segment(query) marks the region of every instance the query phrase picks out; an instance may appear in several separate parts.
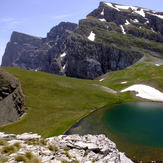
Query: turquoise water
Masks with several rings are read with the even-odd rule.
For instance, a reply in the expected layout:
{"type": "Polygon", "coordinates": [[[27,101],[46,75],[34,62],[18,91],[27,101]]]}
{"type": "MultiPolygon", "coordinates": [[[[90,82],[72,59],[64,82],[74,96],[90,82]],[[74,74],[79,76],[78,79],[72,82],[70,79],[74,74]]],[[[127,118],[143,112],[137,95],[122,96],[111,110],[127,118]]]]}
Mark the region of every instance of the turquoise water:
{"type": "Polygon", "coordinates": [[[114,132],[125,137],[130,141],[137,144],[155,147],[163,147],[163,104],[151,103],[134,103],[130,104],[125,104],[118,106],[115,107],[106,111],[104,117],[104,123],[106,123],[106,127],[111,129],[114,132]]]}
{"type": "Polygon", "coordinates": [[[117,105],[110,108],[105,108],[97,111],[91,114],[82,120],[77,124],[69,130],[69,133],[74,134],[104,134],[110,138],[110,139],[116,143],[120,151],[124,152],[131,158],[138,161],[149,162],[153,160],[158,161],[163,160],[163,103],[141,102],[136,102],[138,103],[133,103],[117,105]]]}

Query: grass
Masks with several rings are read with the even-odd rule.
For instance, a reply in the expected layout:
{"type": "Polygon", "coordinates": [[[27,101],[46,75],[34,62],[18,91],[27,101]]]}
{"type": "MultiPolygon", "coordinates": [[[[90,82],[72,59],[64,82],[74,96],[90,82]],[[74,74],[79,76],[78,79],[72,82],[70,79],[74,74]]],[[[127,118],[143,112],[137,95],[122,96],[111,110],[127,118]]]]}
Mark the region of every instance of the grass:
{"type": "Polygon", "coordinates": [[[94,86],[93,84],[102,84],[98,81],[77,79],[59,76],[41,72],[36,72],[13,68],[3,68],[20,79],[23,91],[25,95],[25,105],[28,109],[25,115],[18,121],[5,126],[0,127],[0,131],[3,132],[19,134],[26,132],[32,132],[40,134],[44,137],[46,137],[63,134],[66,130],[76,122],[83,117],[87,115],[91,112],[104,106],[110,104],[118,102],[116,96],[103,91],[99,88],[94,86]]]}
{"type": "Polygon", "coordinates": [[[163,92],[163,69],[162,71],[163,66],[160,66],[158,67],[153,64],[146,62],[141,62],[143,63],[136,64],[123,70],[112,72],[106,74],[100,77],[100,78],[104,78],[106,79],[104,83],[107,86],[118,91],[119,91],[127,87],[128,86],[135,84],[144,84],[149,85],[158,89],[163,92]],[[129,82],[125,84],[119,84],[124,81],[125,81],[129,82]]]}
{"type": "Polygon", "coordinates": [[[55,146],[51,145],[49,145],[48,148],[50,151],[57,152],[59,151],[59,148],[55,146]]]}
{"type": "MultiPolygon", "coordinates": [[[[163,92],[163,75],[162,66],[158,67],[147,62],[136,64],[123,70],[118,71],[110,72],[97,79],[105,78],[106,80],[104,82],[100,82],[97,80],[85,80],[66,77],[49,74],[41,72],[36,72],[13,68],[3,68],[5,69],[20,79],[22,86],[23,91],[25,95],[25,106],[29,108],[26,113],[19,121],[0,127],[0,132],[3,132],[19,134],[26,132],[32,132],[40,134],[44,137],[48,137],[62,134],[75,123],[90,113],[105,106],[110,106],[114,104],[118,104],[126,102],[139,101],[144,101],[146,100],[133,96],[131,92],[122,93],[118,93],[114,95],[103,91],[98,87],[93,84],[100,85],[100,84],[113,89],[119,91],[133,84],[146,84],[156,88],[163,92]],[[124,81],[128,81],[128,84],[120,84],[124,81]]],[[[39,142],[32,142],[35,143],[41,143],[39,142]]]]}
{"type": "Polygon", "coordinates": [[[15,161],[19,162],[30,163],[41,163],[41,161],[30,152],[26,152],[25,154],[18,155],[15,157],[15,161]]]}
{"type": "Polygon", "coordinates": [[[15,144],[7,146],[4,146],[0,151],[2,154],[11,154],[17,152],[21,147],[19,143],[15,143],[15,144]]]}
{"type": "Polygon", "coordinates": [[[28,140],[27,139],[26,144],[31,145],[38,145],[43,146],[47,144],[47,141],[44,139],[30,139],[32,140],[28,140]]]}

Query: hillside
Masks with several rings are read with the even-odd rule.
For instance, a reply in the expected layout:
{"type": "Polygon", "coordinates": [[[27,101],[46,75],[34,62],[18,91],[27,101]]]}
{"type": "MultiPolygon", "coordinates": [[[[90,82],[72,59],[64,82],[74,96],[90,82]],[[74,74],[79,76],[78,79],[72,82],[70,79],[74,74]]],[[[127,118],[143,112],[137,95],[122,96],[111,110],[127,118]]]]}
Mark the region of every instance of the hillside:
{"type": "Polygon", "coordinates": [[[134,101],[146,101],[146,100],[135,96],[133,93],[125,92],[127,93],[121,93],[120,91],[125,88],[134,84],[145,84],[153,87],[163,92],[163,75],[162,66],[157,66],[147,62],[145,62],[130,67],[124,70],[112,72],[101,77],[97,80],[87,80],[64,77],[45,73],[12,68],[4,68],[8,71],[13,74],[20,79],[22,86],[23,92],[25,95],[25,105],[28,109],[25,115],[18,121],[8,125],[0,127],[0,131],[3,131],[12,133],[35,132],[40,134],[45,137],[62,134],[70,127],[76,122],[91,112],[103,107],[110,107],[114,104],[117,104],[134,101]],[[113,92],[114,89],[117,93],[113,92]],[[104,81],[98,81],[102,79],[104,81]],[[126,82],[125,84],[122,82],[126,82]],[[113,90],[108,89],[109,88],[113,90]]]}
{"type": "Polygon", "coordinates": [[[73,124],[77,121],[91,112],[104,106],[109,104],[116,103],[117,99],[115,95],[104,90],[100,88],[101,83],[99,81],[85,80],[71,78],[59,76],[54,75],[41,72],[29,71],[20,69],[8,68],[4,68],[8,71],[20,79],[22,87],[23,92],[25,96],[25,105],[28,109],[24,115],[20,120],[16,122],[3,127],[0,127],[0,131],[3,131],[13,133],[33,132],[38,133],[45,137],[62,134],[73,124]]]}

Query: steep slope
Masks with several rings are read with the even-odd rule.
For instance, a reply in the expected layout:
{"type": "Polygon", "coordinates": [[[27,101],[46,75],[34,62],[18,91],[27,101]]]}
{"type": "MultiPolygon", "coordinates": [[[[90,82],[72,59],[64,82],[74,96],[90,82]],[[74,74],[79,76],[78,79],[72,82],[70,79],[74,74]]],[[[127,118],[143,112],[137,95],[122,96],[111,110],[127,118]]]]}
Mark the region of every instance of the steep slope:
{"type": "Polygon", "coordinates": [[[2,62],[2,66],[6,66],[17,67],[31,70],[42,71],[62,75],[80,78],[93,79],[101,75],[111,71],[123,69],[137,62],[144,56],[148,56],[150,55],[162,59],[163,48],[162,44],[163,40],[163,13],[158,12],[138,7],[126,6],[109,3],[101,2],[98,8],[89,14],[86,19],[80,20],[78,25],[73,23],[67,23],[63,22],[51,29],[46,38],[39,38],[16,32],[13,32],[10,41],[7,45],[5,53],[2,62]]]}
{"type": "Polygon", "coordinates": [[[5,71],[1,69],[0,70],[0,125],[4,125],[4,124],[12,122],[18,120],[20,117],[24,112],[25,111],[24,106],[24,97],[22,92],[21,87],[19,80],[12,75],[5,71]]]}

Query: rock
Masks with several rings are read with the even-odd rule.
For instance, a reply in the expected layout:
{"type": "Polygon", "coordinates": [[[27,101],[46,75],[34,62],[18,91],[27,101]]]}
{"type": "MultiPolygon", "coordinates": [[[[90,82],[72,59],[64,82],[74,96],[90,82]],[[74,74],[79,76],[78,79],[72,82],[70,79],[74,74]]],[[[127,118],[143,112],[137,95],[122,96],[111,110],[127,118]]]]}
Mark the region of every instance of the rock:
{"type": "Polygon", "coordinates": [[[16,139],[21,140],[26,140],[37,139],[41,138],[41,136],[37,134],[28,133],[24,133],[20,135],[17,135],[16,139]]]}
{"type": "MultiPolygon", "coordinates": [[[[8,155],[1,153],[0,152],[0,157],[6,156],[8,159],[8,163],[14,163],[15,157],[19,155],[25,155],[26,152],[31,152],[33,156],[37,158],[44,163],[59,163],[64,161],[73,162],[77,161],[81,163],[87,162],[87,163],[91,162],[95,162],[99,163],[103,162],[116,163],[132,163],[132,161],[128,158],[116,148],[116,145],[103,135],[86,135],[82,136],[76,135],[60,135],[62,136],[48,138],[45,140],[47,143],[43,145],[37,144],[37,143],[28,145],[28,141],[36,140],[36,138],[38,142],[42,139],[38,134],[26,133],[18,135],[14,135],[10,134],[0,133],[0,139],[6,139],[9,145],[13,145],[14,147],[14,143],[18,143],[20,144],[20,148],[12,154],[8,155]],[[107,154],[102,152],[102,150],[107,147],[109,149],[107,154]],[[50,147],[50,145],[54,147],[55,150],[50,150],[49,145],[50,147]],[[70,144],[71,142],[71,148],[67,148],[70,144]],[[63,145],[62,143],[64,143],[64,147],[63,145]]],[[[0,146],[0,149],[4,147],[0,146]]]]}
{"type": "Polygon", "coordinates": [[[22,92],[20,83],[18,79],[9,73],[4,70],[0,69],[0,114],[0,125],[2,125],[13,122],[17,120],[22,116],[25,111],[24,104],[24,96],[22,92]]]}

